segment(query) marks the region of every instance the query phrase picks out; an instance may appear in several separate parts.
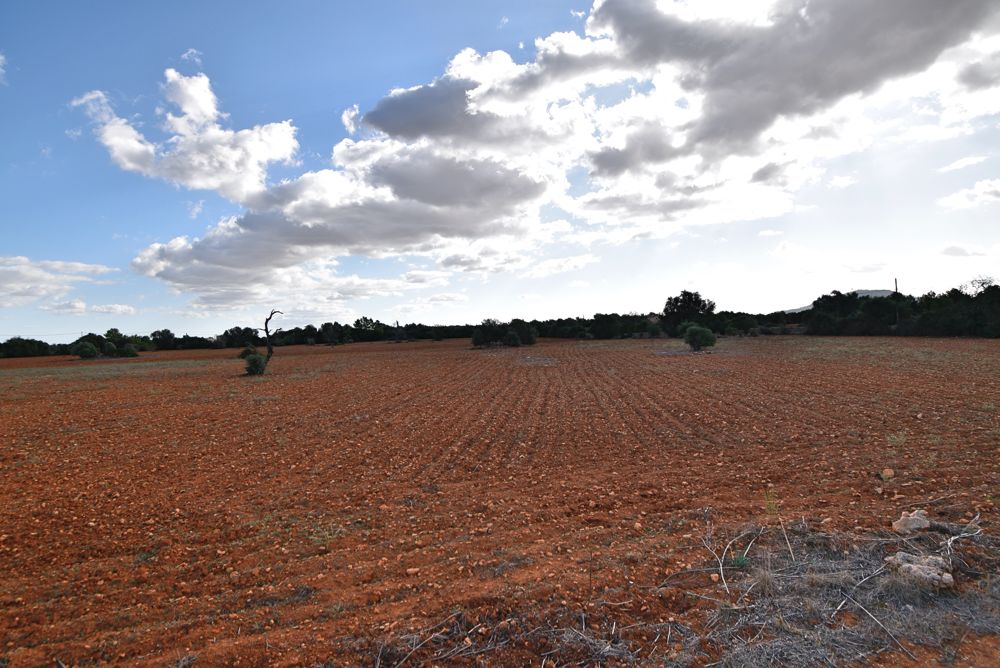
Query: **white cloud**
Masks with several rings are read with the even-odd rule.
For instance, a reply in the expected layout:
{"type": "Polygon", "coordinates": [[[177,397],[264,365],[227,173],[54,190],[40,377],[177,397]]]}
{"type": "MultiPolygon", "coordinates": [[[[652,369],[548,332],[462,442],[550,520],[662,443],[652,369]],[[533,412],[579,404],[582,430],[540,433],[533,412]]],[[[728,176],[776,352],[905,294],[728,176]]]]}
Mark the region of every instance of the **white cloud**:
{"type": "MultiPolygon", "coordinates": [[[[269,297],[273,288],[305,309],[361,298],[419,290],[458,272],[504,272],[538,278],[597,262],[601,245],[667,237],[694,226],[767,219],[804,210],[796,195],[806,186],[844,188],[858,182],[855,174],[826,177],[832,159],[893,142],[929,141],[969,134],[976,120],[1000,111],[989,80],[996,45],[981,29],[1000,6],[989,0],[882,0],[876,9],[866,0],[789,0],[738,3],[607,0],[595,3],[583,33],[559,32],[536,39],[534,60],[518,63],[509,53],[461,50],[436,79],[390,92],[366,111],[353,104],[339,118],[350,137],[333,146],[331,167],[268,183],[269,163],[293,161],[298,146],[291,120],[231,131],[206,75],[185,76],[167,69],[163,93],[173,112],[162,114],[164,139],[147,138],[137,123],[118,116],[104,93],[96,90],[73,101],[90,115],[114,162],[122,168],[190,188],[214,190],[244,207],[197,238],[182,236],[151,245],[134,258],[133,267],[217,309],[269,297]],[[391,279],[339,275],[334,258],[352,254],[376,257],[411,256],[436,265],[391,279]],[[552,213],[569,219],[556,226],[545,219],[552,213]],[[562,253],[589,252],[551,258],[556,242],[562,253]],[[970,62],[983,67],[962,77],[970,62]]],[[[837,271],[875,269],[881,258],[861,258],[837,271]]],[[[993,196],[987,188],[960,201],[984,201],[993,196]]]]}
{"type": "Polygon", "coordinates": [[[180,57],[182,60],[192,62],[201,68],[202,65],[202,59],[203,53],[195,48],[188,48],[180,57]]]}
{"type": "Polygon", "coordinates": [[[187,202],[188,213],[190,218],[193,219],[197,218],[203,210],[204,206],[204,200],[200,200],[192,202],[191,201],[187,202]]]}
{"type": "Polygon", "coordinates": [[[22,256],[0,256],[0,307],[22,306],[44,299],[60,298],[78,284],[94,282],[96,276],[116,271],[104,265],[62,261],[34,261],[22,256]]]}
{"type": "Polygon", "coordinates": [[[73,299],[68,301],[56,303],[41,307],[45,310],[62,315],[84,315],[87,311],[87,305],[83,300],[77,299],[73,299]]]}
{"type": "Polygon", "coordinates": [[[179,116],[166,111],[164,127],[169,136],[160,144],[149,140],[128,121],[117,116],[105,92],[92,91],[73,100],[71,105],[83,108],[96,126],[96,133],[119,167],[190,188],[213,190],[236,202],[242,202],[266,188],[267,165],[272,162],[291,163],[298,148],[294,128],[289,120],[236,131],[225,129],[220,123],[225,117],[218,109],[218,103],[205,74],[186,76],[167,68],[163,88],[164,97],[180,111],[179,116]]]}
{"type": "Polygon", "coordinates": [[[783,235],[783,231],[779,230],[769,229],[763,229],[757,232],[757,236],[762,237],[772,237],[779,236],[783,235]]]}
{"type": "Polygon", "coordinates": [[[969,156],[955,161],[937,170],[940,173],[945,173],[959,170],[982,163],[989,158],[986,156],[969,156]]]}
{"type": "Polygon", "coordinates": [[[508,25],[510,20],[508,16],[502,16],[498,24],[497,29],[502,29],[508,25]]]}
{"type": "Polygon", "coordinates": [[[341,121],[348,134],[353,135],[357,132],[357,121],[359,114],[359,106],[355,104],[344,110],[341,115],[341,121]]]}
{"type": "Polygon", "coordinates": [[[121,304],[105,304],[101,305],[95,305],[90,307],[90,312],[117,315],[133,315],[137,313],[137,309],[131,305],[121,304]]]}
{"type": "Polygon", "coordinates": [[[978,180],[973,187],[964,189],[937,200],[938,205],[951,209],[969,209],[1000,201],[1000,179],[978,180]]]}
{"type": "Polygon", "coordinates": [[[61,315],[67,315],[80,316],[90,313],[116,315],[116,316],[129,315],[134,315],[138,312],[133,306],[122,304],[110,304],[88,305],[83,299],[75,298],[62,302],[58,302],[40,307],[46,311],[52,312],[61,315]]]}
{"type": "Polygon", "coordinates": [[[2,53],[0,53],[0,85],[7,85],[6,77],[7,57],[2,53]]]}

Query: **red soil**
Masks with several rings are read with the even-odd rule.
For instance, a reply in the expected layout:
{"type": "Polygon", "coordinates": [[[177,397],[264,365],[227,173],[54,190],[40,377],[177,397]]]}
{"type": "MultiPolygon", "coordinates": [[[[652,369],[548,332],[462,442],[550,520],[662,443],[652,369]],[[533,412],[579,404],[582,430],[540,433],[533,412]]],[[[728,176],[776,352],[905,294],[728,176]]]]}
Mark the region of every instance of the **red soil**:
{"type": "Polygon", "coordinates": [[[700,611],[686,603],[659,598],[652,587],[669,572],[707,562],[700,540],[707,527],[805,517],[833,529],[883,529],[904,510],[922,506],[953,521],[979,511],[993,524],[1000,481],[1000,345],[998,341],[781,338],[723,340],[712,354],[687,355],[676,341],[544,342],[531,348],[479,351],[459,342],[280,348],[263,378],[246,378],[234,350],[148,353],[133,361],[88,362],[63,358],[0,361],[0,654],[14,666],[111,662],[161,666],[195,654],[199,665],[311,664],[325,660],[373,663],[367,647],[350,639],[383,637],[439,622],[457,607],[484,620],[522,609],[606,610],[647,622],[675,618],[697,627],[700,611]],[[896,475],[885,483],[875,476],[886,467],[896,475]]]}

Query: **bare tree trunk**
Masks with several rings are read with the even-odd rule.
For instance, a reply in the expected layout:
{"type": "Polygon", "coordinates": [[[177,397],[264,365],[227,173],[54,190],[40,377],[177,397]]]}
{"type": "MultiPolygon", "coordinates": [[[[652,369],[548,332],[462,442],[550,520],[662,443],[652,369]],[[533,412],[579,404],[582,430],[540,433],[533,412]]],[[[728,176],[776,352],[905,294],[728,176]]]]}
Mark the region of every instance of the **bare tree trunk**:
{"type": "MultiPolygon", "coordinates": [[[[269,330],[269,323],[275,314],[283,314],[281,311],[273,309],[265,320],[264,326],[264,330],[267,349],[267,353],[265,363],[265,368],[273,355],[273,346],[271,340],[271,333],[269,330]]],[[[280,330],[280,328],[274,331],[275,336],[280,330]]]]}

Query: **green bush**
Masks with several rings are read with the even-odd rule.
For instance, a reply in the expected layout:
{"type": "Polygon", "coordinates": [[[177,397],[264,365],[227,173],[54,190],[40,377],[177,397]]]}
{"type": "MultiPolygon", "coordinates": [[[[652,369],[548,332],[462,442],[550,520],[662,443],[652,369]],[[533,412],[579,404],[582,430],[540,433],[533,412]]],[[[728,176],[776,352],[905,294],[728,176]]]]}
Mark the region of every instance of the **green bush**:
{"type": "Polygon", "coordinates": [[[488,336],[486,332],[481,328],[477,328],[473,330],[472,341],[472,345],[475,347],[479,347],[487,345],[490,341],[488,336]]]}
{"type": "Polygon", "coordinates": [[[118,355],[118,349],[116,345],[110,341],[106,341],[102,347],[102,353],[104,356],[113,357],[118,355]]]}
{"type": "Polygon", "coordinates": [[[95,359],[98,355],[98,350],[96,346],[88,341],[84,341],[76,344],[70,349],[70,354],[79,356],[82,359],[95,359]]]}
{"type": "Polygon", "coordinates": [[[254,353],[253,353],[246,356],[246,375],[263,375],[266,367],[266,359],[264,356],[254,353]]]}
{"type": "Polygon", "coordinates": [[[241,359],[247,359],[249,356],[258,354],[256,348],[252,344],[248,344],[239,354],[238,357],[241,359]]]}
{"type": "Polygon", "coordinates": [[[702,348],[714,346],[716,342],[716,336],[710,329],[697,325],[693,325],[686,328],[684,334],[684,341],[691,347],[692,351],[700,351],[702,348]]]}
{"type": "Polygon", "coordinates": [[[521,340],[516,331],[512,330],[508,330],[504,336],[503,341],[503,345],[511,347],[519,347],[521,344],[521,340]]]}
{"type": "Polygon", "coordinates": [[[126,357],[138,357],[138,352],[136,346],[131,343],[127,343],[122,349],[121,356],[126,357]]]}
{"type": "Polygon", "coordinates": [[[699,326],[695,322],[687,320],[682,322],[678,325],[676,329],[676,333],[678,337],[684,338],[688,329],[694,326],[699,326]]]}

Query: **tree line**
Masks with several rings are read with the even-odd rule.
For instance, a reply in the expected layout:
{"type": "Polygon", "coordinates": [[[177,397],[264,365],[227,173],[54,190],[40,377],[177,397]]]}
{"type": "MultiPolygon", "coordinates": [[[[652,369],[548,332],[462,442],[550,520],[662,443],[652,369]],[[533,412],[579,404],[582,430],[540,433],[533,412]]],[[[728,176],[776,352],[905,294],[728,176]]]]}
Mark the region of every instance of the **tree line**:
{"type": "MultiPolygon", "coordinates": [[[[334,322],[290,328],[271,338],[274,345],[341,345],[353,342],[470,339],[475,346],[512,345],[532,345],[537,337],[576,339],[605,339],[680,336],[694,323],[720,336],[747,336],[798,334],[827,335],[878,335],[1000,338],[1000,287],[985,276],[941,294],[932,292],[916,297],[895,292],[885,296],[867,296],[836,291],[817,298],[810,308],[796,312],[781,311],[765,314],[716,310],[716,303],[688,290],[668,299],[662,311],[639,314],[598,313],[591,317],[501,321],[488,318],[478,325],[389,324],[363,316],[350,324],[334,322]]],[[[214,337],[176,335],[169,329],[160,329],[148,335],[127,335],[112,327],[104,335],[89,333],[68,344],[51,344],[37,339],[14,337],[0,343],[0,357],[79,354],[82,349],[89,356],[134,356],[139,351],[214,348],[239,348],[262,345],[264,340],[257,328],[233,327],[214,337]]]]}

